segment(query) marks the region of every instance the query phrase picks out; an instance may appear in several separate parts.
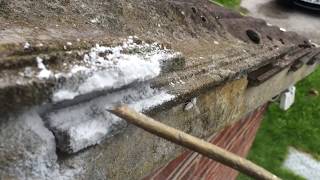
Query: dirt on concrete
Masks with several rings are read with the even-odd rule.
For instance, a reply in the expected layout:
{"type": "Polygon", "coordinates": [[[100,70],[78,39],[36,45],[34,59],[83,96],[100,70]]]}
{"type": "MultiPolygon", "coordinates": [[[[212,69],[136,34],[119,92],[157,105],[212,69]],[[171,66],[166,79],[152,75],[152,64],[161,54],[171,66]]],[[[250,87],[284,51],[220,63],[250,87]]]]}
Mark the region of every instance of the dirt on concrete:
{"type": "Polygon", "coordinates": [[[26,78],[19,75],[27,66],[32,67],[37,66],[35,59],[41,57],[46,65],[58,72],[64,72],[63,65],[82,60],[86,51],[96,44],[109,45],[115,45],[120,43],[129,36],[138,36],[140,41],[160,43],[162,47],[168,48],[181,53],[186,62],[186,68],[172,73],[166,73],[155,81],[154,86],[165,86],[178,79],[187,79],[199,74],[198,85],[191,82],[192,86],[170,88],[175,94],[185,94],[201,87],[220,83],[228,79],[244,76],[249,72],[267,64],[275,57],[279,57],[296,47],[310,48],[311,44],[303,37],[291,32],[283,32],[277,27],[268,27],[265,21],[243,16],[236,12],[230,11],[206,1],[123,1],[109,1],[97,0],[88,2],[76,0],[54,1],[33,1],[29,0],[23,1],[1,1],[0,22],[3,26],[0,30],[0,66],[2,73],[0,79],[2,89],[0,95],[1,102],[5,102],[1,107],[7,108],[34,105],[49,101],[53,90],[59,86],[60,79],[52,79],[45,81],[40,81],[36,78],[26,78]],[[249,37],[247,31],[255,33],[255,40],[249,37]],[[24,48],[27,44],[29,48],[24,48]],[[19,93],[19,97],[14,96],[19,93]]]}
{"type": "MultiPolygon", "coordinates": [[[[46,124],[46,114],[69,107],[80,106],[92,100],[128,89],[134,84],[146,83],[156,90],[162,90],[175,97],[146,112],[151,116],[167,124],[199,137],[206,138],[255,109],[257,103],[266,103],[270,98],[284,90],[287,84],[296,82],[316,68],[319,51],[307,39],[293,32],[285,32],[275,26],[268,26],[264,20],[243,16],[238,13],[213,4],[205,0],[174,0],[170,1],[148,0],[95,0],[91,1],[81,0],[16,0],[8,1],[0,0],[0,115],[0,178],[18,178],[31,177],[43,179],[52,179],[56,177],[68,179],[124,179],[128,177],[139,179],[174,158],[182,152],[182,148],[146,133],[132,126],[124,127],[121,132],[103,141],[99,145],[87,147],[74,154],[67,154],[59,150],[55,130],[46,124]],[[98,92],[87,92],[78,97],[58,103],[53,101],[53,92],[60,89],[65,81],[81,81],[84,76],[76,77],[68,74],[75,65],[81,65],[91,49],[98,44],[111,48],[121,45],[132,35],[136,44],[153,45],[162,51],[179,53],[172,63],[168,63],[161,73],[153,79],[137,83],[127,84],[119,89],[102,89],[98,92]],[[37,76],[40,70],[50,70],[58,75],[43,80],[37,76]],[[185,111],[185,103],[197,98],[196,108],[185,111]],[[282,71],[280,76],[259,89],[260,85],[282,71]],[[278,86],[270,93],[267,87],[278,86]],[[245,93],[251,88],[255,92],[245,93]],[[45,166],[33,166],[40,163],[45,166]],[[31,126],[34,122],[37,126],[31,126]]],[[[83,113],[95,112],[95,106],[89,106],[83,113]]],[[[61,115],[68,120],[74,122],[71,115],[67,113],[61,115]]],[[[141,55],[141,51],[121,52],[127,54],[141,55]]],[[[87,67],[93,73],[99,72],[93,65],[87,67]]],[[[68,137],[62,137],[64,142],[68,142],[68,137]]]]}

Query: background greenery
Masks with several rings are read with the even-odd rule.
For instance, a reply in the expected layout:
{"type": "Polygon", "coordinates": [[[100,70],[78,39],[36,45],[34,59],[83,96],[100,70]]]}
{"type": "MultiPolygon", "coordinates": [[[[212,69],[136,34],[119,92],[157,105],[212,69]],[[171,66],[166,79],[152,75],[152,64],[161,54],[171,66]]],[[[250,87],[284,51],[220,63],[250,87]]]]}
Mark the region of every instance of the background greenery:
{"type": "MultiPolygon", "coordinates": [[[[289,147],[293,147],[297,149],[311,154],[316,158],[320,160],[320,96],[310,95],[310,90],[313,89],[319,92],[320,90],[320,69],[319,69],[307,78],[297,84],[297,88],[296,101],[292,108],[287,111],[280,110],[278,104],[275,103],[271,104],[267,112],[259,130],[252,148],[248,156],[248,159],[269,170],[283,179],[297,180],[304,179],[281,167],[287,155],[288,149],[289,147]]],[[[240,9],[240,0],[214,0],[227,7],[239,10],[240,9]]],[[[241,174],[237,180],[247,180],[252,179],[241,174]]]]}
{"type": "Polygon", "coordinates": [[[238,8],[240,4],[241,0],[210,0],[213,1],[217,2],[227,7],[232,8],[238,8]]]}
{"type": "MultiPolygon", "coordinates": [[[[320,159],[320,96],[315,96],[310,94],[310,90],[313,89],[320,90],[320,69],[304,80],[297,84],[297,88],[296,101],[292,108],[287,111],[280,110],[278,105],[274,103],[269,108],[258,132],[254,144],[247,158],[260,165],[284,179],[303,179],[294,175],[283,168],[282,165],[286,157],[288,149],[290,146],[305,152],[312,154],[315,158],[320,159]]],[[[238,179],[240,180],[251,179],[242,175],[238,179]]]]}

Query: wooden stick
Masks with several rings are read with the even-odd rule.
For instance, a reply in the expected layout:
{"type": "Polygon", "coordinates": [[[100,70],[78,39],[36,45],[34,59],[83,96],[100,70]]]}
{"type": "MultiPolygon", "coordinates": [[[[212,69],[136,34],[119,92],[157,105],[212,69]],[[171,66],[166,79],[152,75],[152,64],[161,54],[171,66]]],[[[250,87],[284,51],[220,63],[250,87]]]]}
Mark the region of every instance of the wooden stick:
{"type": "Polygon", "coordinates": [[[141,128],[155,135],[159,136],[168,140],[174,143],[190,149],[191,150],[199,153],[205,156],[221,163],[227,166],[237,170],[243,173],[256,179],[269,180],[281,180],[278,177],[259,166],[250,161],[238,156],[219,147],[203,140],[195,137],[176,129],[161,123],[153,119],[135,111],[127,106],[121,106],[109,111],[112,113],[141,128]]]}

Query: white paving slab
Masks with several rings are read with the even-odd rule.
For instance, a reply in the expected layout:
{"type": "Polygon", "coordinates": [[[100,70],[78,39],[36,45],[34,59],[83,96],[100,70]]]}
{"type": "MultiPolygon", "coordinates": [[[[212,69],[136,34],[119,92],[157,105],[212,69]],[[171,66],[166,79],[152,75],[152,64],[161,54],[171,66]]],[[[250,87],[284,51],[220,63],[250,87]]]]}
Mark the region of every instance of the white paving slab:
{"type": "Polygon", "coordinates": [[[315,159],[309,154],[299,151],[294,148],[290,147],[289,149],[289,153],[286,160],[285,161],[283,166],[287,169],[291,170],[293,173],[305,178],[308,180],[316,180],[320,179],[320,161],[319,161],[315,159]]]}

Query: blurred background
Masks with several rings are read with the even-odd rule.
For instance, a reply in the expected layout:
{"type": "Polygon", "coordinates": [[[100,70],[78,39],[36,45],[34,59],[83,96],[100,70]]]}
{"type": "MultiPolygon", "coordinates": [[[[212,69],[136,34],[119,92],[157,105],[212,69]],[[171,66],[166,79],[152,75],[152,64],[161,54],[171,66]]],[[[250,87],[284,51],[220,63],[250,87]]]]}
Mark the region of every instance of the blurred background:
{"type": "MultiPolygon", "coordinates": [[[[247,158],[262,166],[284,179],[319,179],[320,173],[320,98],[319,94],[320,86],[320,68],[310,76],[296,85],[297,91],[295,104],[287,111],[282,111],[277,103],[272,103],[259,130],[253,146],[247,158]]],[[[315,45],[320,44],[320,5],[320,1],[314,0],[258,0],[217,0],[213,3],[218,3],[226,7],[239,11],[244,15],[252,16],[266,20],[269,25],[278,26],[284,30],[289,31],[294,31],[310,39],[315,45]]],[[[238,179],[240,180],[251,179],[241,174],[238,179]]]]}

